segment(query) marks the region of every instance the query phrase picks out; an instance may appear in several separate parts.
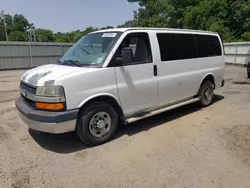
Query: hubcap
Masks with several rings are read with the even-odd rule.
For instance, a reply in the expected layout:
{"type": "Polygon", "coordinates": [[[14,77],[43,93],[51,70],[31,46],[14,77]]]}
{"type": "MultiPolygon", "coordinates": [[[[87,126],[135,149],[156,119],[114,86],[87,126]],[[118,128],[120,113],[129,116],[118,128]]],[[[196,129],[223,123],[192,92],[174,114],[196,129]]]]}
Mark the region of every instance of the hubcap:
{"type": "Polygon", "coordinates": [[[212,91],[210,87],[206,87],[204,90],[204,99],[206,102],[210,102],[212,98],[212,91]]]}
{"type": "Polygon", "coordinates": [[[97,112],[91,119],[89,125],[89,130],[91,134],[95,137],[101,137],[107,134],[109,131],[111,127],[111,118],[109,114],[105,112],[97,112]]]}

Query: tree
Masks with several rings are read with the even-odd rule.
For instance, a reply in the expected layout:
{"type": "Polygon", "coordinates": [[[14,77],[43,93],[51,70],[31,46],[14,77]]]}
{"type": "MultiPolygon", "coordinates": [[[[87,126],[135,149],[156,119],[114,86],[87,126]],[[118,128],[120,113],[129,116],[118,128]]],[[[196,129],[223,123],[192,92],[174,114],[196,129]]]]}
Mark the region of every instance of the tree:
{"type": "Polygon", "coordinates": [[[0,22],[0,41],[5,41],[6,39],[4,28],[3,24],[0,22]]]}
{"type": "Polygon", "coordinates": [[[69,37],[68,38],[67,33],[64,33],[58,32],[54,34],[55,42],[70,42],[69,37]]]}
{"type": "Polygon", "coordinates": [[[86,28],[86,29],[82,31],[78,30],[70,32],[64,33],[59,32],[54,35],[55,37],[55,41],[58,42],[74,42],[78,41],[81,37],[91,32],[98,30],[97,28],[89,27],[86,28]]]}
{"type": "Polygon", "coordinates": [[[132,3],[137,2],[140,6],[139,10],[134,13],[134,21],[137,26],[150,27],[159,27],[182,28],[186,28],[206,30],[215,31],[222,35],[225,41],[239,40],[243,38],[246,39],[243,34],[250,31],[250,0],[127,0],[132,3]]]}
{"type": "Polygon", "coordinates": [[[19,14],[15,14],[13,18],[13,30],[19,31],[21,32],[25,32],[29,30],[30,29],[34,28],[33,24],[28,22],[28,21],[23,15],[19,14]]]}
{"type": "MultiPolygon", "coordinates": [[[[75,33],[73,37],[72,43],[73,42],[75,42],[79,40],[82,36],[86,35],[91,32],[98,30],[97,28],[94,28],[90,26],[88,27],[84,30],[85,31],[75,33]]],[[[109,26],[107,27],[102,29],[106,29],[111,28],[111,26],[109,26]]]]}
{"type": "MultiPolygon", "coordinates": [[[[100,29],[96,28],[90,26],[81,31],[79,29],[75,31],[69,32],[64,33],[60,32],[54,34],[52,30],[40,28],[36,29],[34,25],[27,20],[24,16],[20,14],[16,14],[13,16],[6,14],[5,17],[5,22],[7,25],[7,32],[9,36],[9,40],[12,41],[28,41],[28,34],[27,34],[30,30],[31,29],[35,29],[35,30],[36,41],[41,42],[75,42],[81,38],[83,36],[89,33],[95,31],[100,29]]],[[[3,19],[0,18],[0,41],[4,41],[6,40],[4,28],[4,24],[3,19]]],[[[112,26],[108,26],[101,28],[102,29],[110,29],[114,27],[112,26]]]]}
{"type": "Polygon", "coordinates": [[[55,42],[68,43],[70,42],[67,36],[65,35],[56,35],[55,33],[55,42]]]}
{"type": "Polygon", "coordinates": [[[10,33],[9,36],[9,41],[28,41],[28,37],[27,33],[19,31],[14,31],[10,33]]]}
{"type": "Polygon", "coordinates": [[[210,1],[202,1],[195,6],[187,8],[185,13],[184,20],[184,24],[186,28],[196,29],[201,30],[208,30],[220,33],[223,37],[224,40],[229,41],[233,39],[234,38],[230,29],[227,25],[227,17],[228,13],[227,9],[228,5],[227,0],[212,0],[214,1],[208,0],[210,1]]]}
{"type": "Polygon", "coordinates": [[[10,33],[13,29],[13,17],[11,15],[7,14],[5,16],[5,21],[7,29],[7,33],[10,33]]]}
{"type": "Polygon", "coordinates": [[[228,0],[228,9],[227,7],[228,13],[227,26],[230,27],[235,37],[238,38],[243,34],[250,31],[250,0],[228,0]]]}
{"type": "Polygon", "coordinates": [[[47,29],[36,29],[35,31],[36,41],[41,42],[53,42],[54,40],[54,35],[52,31],[47,29]]]}
{"type": "Polygon", "coordinates": [[[2,20],[0,18],[0,41],[5,41],[6,39],[4,27],[4,24],[2,20]]]}
{"type": "Polygon", "coordinates": [[[101,30],[108,29],[113,29],[115,27],[111,26],[105,26],[107,27],[102,27],[101,30]]]}
{"type": "Polygon", "coordinates": [[[97,29],[99,28],[94,28],[90,26],[88,27],[83,31],[81,32],[83,36],[91,32],[99,30],[97,29]]]}
{"type": "MultiPolygon", "coordinates": [[[[32,28],[34,28],[33,24],[29,23],[27,19],[22,15],[20,14],[16,14],[13,16],[6,14],[5,17],[5,21],[7,29],[7,32],[9,36],[9,40],[12,41],[27,41],[28,39],[27,35],[27,31],[32,28]]],[[[6,40],[5,33],[3,25],[4,23],[2,19],[0,19],[0,41],[3,40],[5,41],[6,40]]]]}
{"type": "MultiPolygon", "coordinates": [[[[4,26],[4,21],[2,17],[0,17],[0,41],[6,41],[6,38],[4,26]]],[[[11,31],[12,23],[12,16],[8,14],[5,15],[5,20],[6,28],[8,35],[11,31]]]]}
{"type": "Polygon", "coordinates": [[[132,20],[128,20],[130,21],[126,21],[124,24],[116,26],[119,28],[124,28],[135,27],[136,25],[134,21],[132,20]]]}
{"type": "Polygon", "coordinates": [[[250,32],[244,32],[246,33],[242,34],[242,38],[246,41],[250,41],[250,32]]]}
{"type": "Polygon", "coordinates": [[[196,0],[176,1],[178,0],[127,0],[132,3],[137,2],[140,6],[139,10],[134,12],[134,17],[136,26],[149,27],[162,27],[179,28],[183,28],[183,18],[185,10],[185,7],[191,6],[195,4],[196,0]]]}
{"type": "Polygon", "coordinates": [[[73,37],[73,41],[70,42],[76,42],[77,41],[83,36],[81,32],[76,32],[78,33],[75,33],[73,37]]]}

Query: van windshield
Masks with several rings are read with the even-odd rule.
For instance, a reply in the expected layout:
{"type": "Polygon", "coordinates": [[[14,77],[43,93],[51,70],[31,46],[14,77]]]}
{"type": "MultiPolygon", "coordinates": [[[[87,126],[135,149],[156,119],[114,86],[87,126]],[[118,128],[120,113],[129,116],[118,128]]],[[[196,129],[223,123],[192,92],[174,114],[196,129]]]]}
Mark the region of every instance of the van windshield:
{"type": "Polygon", "coordinates": [[[120,32],[99,32],[97,33],[91,33],[84,36],[71,47],[60,60],[59,63],[63,65],[80,66],[78,67],[87,66],[101,66],[110,52],[112,48],[121,34],[120,32]]]}

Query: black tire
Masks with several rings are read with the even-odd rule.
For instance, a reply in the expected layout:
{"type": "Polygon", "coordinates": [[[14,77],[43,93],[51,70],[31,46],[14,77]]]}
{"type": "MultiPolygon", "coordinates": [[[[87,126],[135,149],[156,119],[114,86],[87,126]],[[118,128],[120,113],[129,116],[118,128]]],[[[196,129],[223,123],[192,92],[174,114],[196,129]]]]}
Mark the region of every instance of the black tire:
{"type": "Polygon", "coordinates": [[[250,73],[247,73],[247,78],[250,78],[250,73]]]}
{"type": "Polygon", "coordinates": [[[205,80],[207,81],[203,82],[200,88],[198,96],[199,96],[201,106],[204,107],[206,107],[212,104],[214,96],[214,87],[213,83],[209,80],[205,80]]]}
{"type": "Polygon", "coordinates": [[[78,118],[76,126],[76,132],[80,139],[86,144],[90,146],[94,146],[102,144],[108,142],[115,135],[118,125],[118,119],[119,121],[118,115],[114,107],[111,105],[107,103],[103,102],[91,102],[93,103],[89,103],[86,107],[81,110],[78,116],[78,118]],[[90,129],[94,129],[93,128],[90,124],[95,115],[102,112],[107,113],[111,119],[111,125],[109,131],[104,135],[100,137],[96,137],[91,133],[90,129]]]}

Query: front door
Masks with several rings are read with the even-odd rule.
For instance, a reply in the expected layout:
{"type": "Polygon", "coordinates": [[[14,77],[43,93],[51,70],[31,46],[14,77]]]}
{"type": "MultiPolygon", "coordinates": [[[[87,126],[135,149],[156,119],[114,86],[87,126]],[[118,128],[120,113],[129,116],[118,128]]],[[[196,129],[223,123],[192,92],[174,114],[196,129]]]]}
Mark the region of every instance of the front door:
{"type": "Polygon", "coordinates": [[[119,57],[121,49],[125,47],[129,47],[132,48],[133,54],[133,62],[119,66],[115,68],[119,98],[123,109],[124,115],[127,117],[131,116],[137,113],[145,112],[154,108],[157,106],[158,90],[157,72],[157,68],[153,61],[152,56],[150,42],[149,37],[147,33],[131,33],[126,36],[117,51],[115,57],[119,57]]]}

